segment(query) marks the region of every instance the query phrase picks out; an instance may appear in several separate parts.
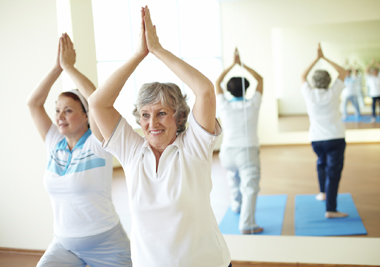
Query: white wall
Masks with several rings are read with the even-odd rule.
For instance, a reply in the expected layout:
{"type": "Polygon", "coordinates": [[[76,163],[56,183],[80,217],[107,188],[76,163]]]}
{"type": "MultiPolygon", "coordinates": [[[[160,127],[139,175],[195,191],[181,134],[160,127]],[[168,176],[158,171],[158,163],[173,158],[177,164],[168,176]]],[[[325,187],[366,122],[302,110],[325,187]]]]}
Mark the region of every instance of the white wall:
{"type": "MultiPolygon", "coordinates": [[[[272,48],[272,30],[276,28],[290,28],[322,24],[343,23],[349,21],[354,22],[366,20],[380,20],[380,1],[372,0],[361,1],[349,0],[344,1],[318,0],[305,1],[301,0],[275,0],[253,1],[221,1],[221,8],[223,55],[225,66],[231,65],[233,50],[238,45],[243,62],[258,71],[264,78],[264,88],[263,101],[260,113],[258,131],[259,139],[261,144],[305,144],[309,143],[307,132],[291,132],[279,133],[278,128],[278,111],[275,93],[275,78],[274,73],[275,67],[272,48]]],[[[371,129],[367,130],[346,130],[346,142],[380,142],[380,129],[371,129]]],[[[309,51],[309,61],[314,60],[317,42],[315,45],[304,49],[309,51]]]]}
{"type": "MultiPolygon", "coordinates": [[[[58,39],[55,1],[49,0],[1,0],[0,7],[0,87],[2,97],[0,97],[1,144],[0,193],[0,247],[8,247],[30,249],[45,249],[51,240],[53,232],[53,219],[49,199],[43,187],[43,176],[46,165],[46,153],[43,143],[34,126],[26,104],[26,99],[34,87],[53,65],[56,54],[58,39]]],[[[50,116],[54,114],[55,100],[61,88],[59,82],[53,87],[53,92],[48,98],[46,108],[50,116]]]]}

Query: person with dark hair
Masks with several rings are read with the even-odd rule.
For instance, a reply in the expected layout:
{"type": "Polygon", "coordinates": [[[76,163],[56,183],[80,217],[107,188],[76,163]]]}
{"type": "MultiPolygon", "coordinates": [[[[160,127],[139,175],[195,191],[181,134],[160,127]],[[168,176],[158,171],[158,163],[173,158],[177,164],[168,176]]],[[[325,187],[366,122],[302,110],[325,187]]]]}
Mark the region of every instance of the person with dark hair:
{"type": "Polygon", "coordinates": [[[256,200],[259,190],[260,170],[259,147],[257,132],[258,117],[263,91],[263,78],[255,71],[244,64],[241,64],[239,53],[235,48],[234,61],[232,65],[222,72],[215,83],[217,99],[217,107],[224,130],[223,140],[219,154],[221,165],[228,170],[227,177],[231,192],[231,208],[235,213],[240,213],[239,226],[239,230],[244,234],[251,234],[263,232],[263,228],[256,224],[255,217],[256,200]],[[245,99],[245,91],[249,88],[249,83],[247,79],[242,77],[232,77],[227,84],[227,90],[232,94],[233,98],[229,101],[225,98],[221,85],[226,75],[235,65],[241,66],[245,69],[256,79],[257,83],[256,89],[252,98],[248,100],[245,99]]]}
{"type": "Polygon", "coordinates": [[[115,155],[126,171],[126,176],[132,224],[131,237],[132,259],[134,267],[161,266],[212,266],[225,267],[232,265],[227,245],[219,229],[210,204],[210,193],[212,188],[211,171],[213,148],[221,129],[215,118],[215,95],[213,85],[204,75],[162,47],[158,38],[155,27],[152,23],[149,10],[147,6],[141,10],[141,25],[139,41],[136,52],[97,89],[89,99],[90,109],[105,140],[103,148],[115,155]],[[130,76],[150,52],[161,61],[194,92],[196,98],[194,106],[191,112],[179,87],[172,83],[161,83],[157,82],[145,84],[140,88],[133,113],[141,126],[145,139],[136,133],[115,108],[114,104],[120,92],[130,76]],[[185,127],[189,115],[188,128],[185,127]]]}
{"type": "Polygon", "coordinates": [[[36,267],[77,266],[89,266],[93,267],[110,266],[132,266],[129,240],[121,224],[112,202],[111,188],[113,167],[112,163],[113,159],[111,154],[103,150],[101,146],[102,136],[90,113],[86,99],[94,92],[95,88],[92,82],[75,68],[76,54],[72,42],[67,34],[63,34],[59,41],[57,58],[53,68],[36,87],[31,94],[27,103],[36,127],[45,143],[49,160],[44,179],[44,183],[52,204],[54,219],[54,238],[38,263],[36,267]],[[44,104],[51,89],[63,70],[68,74],[79,90],[75,89],[60,94],[56,102],[55,125],[45,111],[44,104]]]}
{"type": "Polygon", "coordinates": [[[380,111],[380,71],[379,73],[380,63],[375,62],[375,59],[372,59],[372,60],[368,65],[366,68],[366,82],[368,89],[368,94],[372,99],[372,117],[371,122],[376,122],[376,104],[378,101],[379,107],[379,113],[380,111]]]}
{"type": "Polygon", "coordinates": [[[305,101],[310,122],[309,135],[313,149],[318,157],[317,166],[320,193],[316,195],[316,199],[322,201],[326,200],[326,208],[325,217],[329,218],[346,217],[348,214],[337,211],[337,198],[338,188],[344,161],[344,153],[346,145],[345,138],[345,129],[340,117],[339,110],[340,95],[344,87],[343,81],[346,75],[346,71],[341,67],[324,56],[319,43],[317,57],[304,72],[301,77],[302,83],[301,91],[305,101]],[[330,89],[331,78],[328,72],[324,70],[316,70],[312,77],[314,87],[310,86],[307,80],[307,76],[319,59],[323,59],[333,66],[339,75],[330,89]]]}

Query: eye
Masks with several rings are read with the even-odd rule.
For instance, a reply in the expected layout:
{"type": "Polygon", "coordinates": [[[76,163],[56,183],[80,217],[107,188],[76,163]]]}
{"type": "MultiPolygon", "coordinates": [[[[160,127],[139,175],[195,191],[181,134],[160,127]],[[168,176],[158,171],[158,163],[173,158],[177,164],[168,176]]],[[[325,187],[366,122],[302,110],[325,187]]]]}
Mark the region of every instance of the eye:
{"type": "Polygon", "coordinates": [[[159,112],[158,114],[159,116],[163,116],[166,115],[166,112],[159,112]]]}
{"type": "Polygon", "coordinates": [[[144,112],[141,116],[144,118],[149,118],[149,114],[145,113],[144,112]]]}
{"type": "Polygon", "coordinates": [[[65,113],[71,113],[73,111],[71,109],[67,109],[66,108],[65,113]]]}
{"type": "Polygon", "coordinates": [[[58,109],[57,108],[55,112],[56,112],[57,115],[60,111],[58,109]]]}

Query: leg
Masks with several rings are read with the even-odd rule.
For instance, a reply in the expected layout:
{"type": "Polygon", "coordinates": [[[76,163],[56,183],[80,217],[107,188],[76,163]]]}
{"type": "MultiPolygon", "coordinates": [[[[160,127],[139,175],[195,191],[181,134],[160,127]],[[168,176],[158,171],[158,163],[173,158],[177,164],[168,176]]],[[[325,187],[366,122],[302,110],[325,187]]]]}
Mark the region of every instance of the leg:
{"type": "Polygon", "coordinates": [[[346,119],[348,115],[347,108],[348,103],[349,99],[349,97],[347,96],[345,96],[343,102],[343,119],[346,119]]]}
{"type": "Polygon", "coordinates": [[[82,246],[82,249],[76,251],[80,256],[89,266],[94,267],[99,267],[108,266],[117,267],[126,266],[131,267],[132,265],[131,257],[130,246],[129,240],[121,224],[120,223],[112,229],[100,234],[93,236],[84,238],[79,242],[77,244],[78,247],[82,246]]]}
{"type": "Polygon", "coordinates": [[[261,232],[264,230],[256,224],[255,217],[256,200],[259,191],[260,169],[259,148],[255,147],[251,147],[249,148],[243,148],[237,159],[239,162],[239,170],[241,182],[240,183],[240,190],[242,197],[242,201],[240,217],[239,226],[240,231],[244,234],[249,234],[261,232]]]}
{"type": "Polygon", "coordinates": [[[317,200],[325,200],[325,194],[326,174],[326,154],[324,150],[324,146],[323,145],[325,141],[319,141],[315,142],[312,142],[312,146],[314,151],[318,157],[317,162],[317,169],[319,185],[319,192],[320,192],[316,197],[317,200]]]}
{"type": "Polygon", "coordinates": [[[376,120],[376,97],[372,97],[372,118],[371,122],[375,122],[376,120]]]}
{"type": "Polygon", "coordinates": [[[355,115],[356,117],[360,117],[360,109],[359,105],[358,98],[357,96],[353,96],[352,99],[352,103],[355,109],[355,115]]]}
{"type": "Polygon", "coordinates": [[[342,216],[333,216],[338,214],[336,209],[337,205],[336,201],[337,197],[338,188],[344,161],[344,153],[346,144],[344,139],[338,139],[334,140],[330,140],[326,142],[327,158],[327,170],[326,193],[326,217],[330,218],[333,217],[344,217],[348,215],[342,216]]]}
{"type": "Polygon", "coordinates": [[[241,195],[239,187],[240,187],[240,179],[238,170],[236,165],[235,164],[235,159],[236,149],[234,148],[223,148],[223,146],[219,154],[220,161],[223,168],[227,169],[227,178],[230,189],[231,195],[230,194],[231,204],[231,208],[233,212],[239,213],[241,208],[241,195]]]}
{"type": "MultiPolygon", "coordinates": [[[[380,97],[376,97],[377,103],[378,101],[379,111],[379,116],[380,114],[380,97]]],[[[375,114],[376,116],[376,111],[375,114]]]]}
{"type": "Polygon", "coordinates": [[[237,171],[233,172],[228,170],[227,174],[227,178],[230,189],[231,194],[230,196],[231,204],[231,210],[237,213],[240,213],[241,207],[242,198],[241,193],[239,188],[240,186],[240,181],[239,172],[237,171]]]}
{"type": "Polygon", "coordinates": [[[68,250],[63,247],[58,240],[59,239],[54,238],[52,242],[41,258],[37,265],[37,267],[85,267],[86,263],[75,255],[75,254],[68,250]]]}

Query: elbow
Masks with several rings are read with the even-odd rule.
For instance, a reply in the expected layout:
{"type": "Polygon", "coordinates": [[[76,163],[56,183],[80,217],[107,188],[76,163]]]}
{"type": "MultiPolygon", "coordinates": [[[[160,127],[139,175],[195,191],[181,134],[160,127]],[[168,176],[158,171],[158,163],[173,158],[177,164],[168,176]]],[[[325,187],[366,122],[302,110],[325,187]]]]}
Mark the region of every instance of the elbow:
{"type": "Polygon", "coordinates": [[[99,101],[97,99],[96,92],[94,92],[94,93],[90,95],[87,101],[88,101],[89,107],[90,110],[97,109],[99,106],[99,101]]]}

